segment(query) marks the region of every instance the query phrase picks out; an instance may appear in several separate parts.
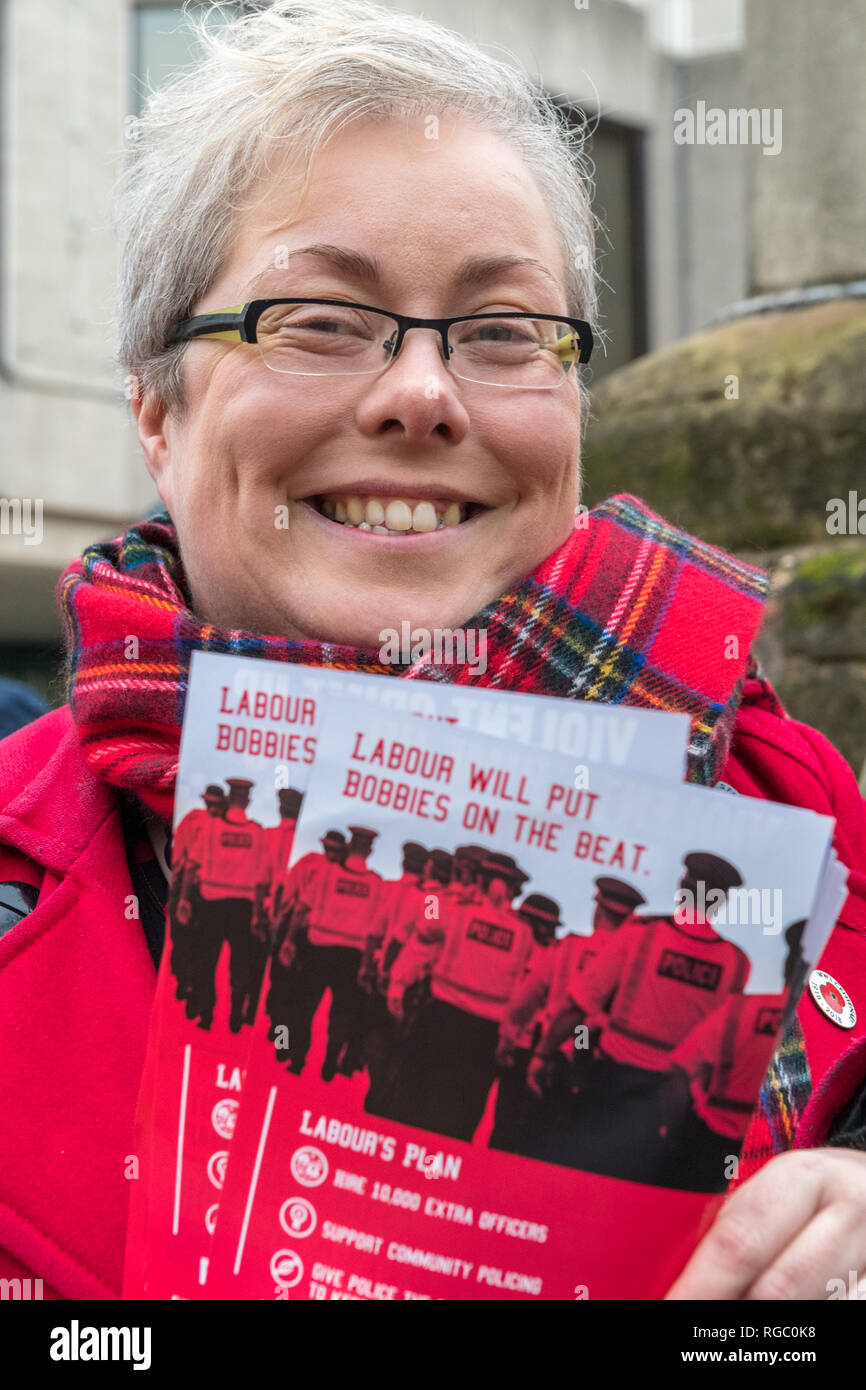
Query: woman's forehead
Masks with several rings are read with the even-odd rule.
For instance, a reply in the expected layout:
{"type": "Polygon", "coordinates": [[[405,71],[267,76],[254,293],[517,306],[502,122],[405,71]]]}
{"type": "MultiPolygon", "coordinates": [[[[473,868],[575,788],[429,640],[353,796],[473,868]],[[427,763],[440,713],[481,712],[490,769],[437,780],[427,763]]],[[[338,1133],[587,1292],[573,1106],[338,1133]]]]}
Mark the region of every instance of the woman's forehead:
{"type": "Polygon", "coordinates": [[[500,257],[499,280],[561,297],[564,288],[562,254],[553,220],[532,174],[517,152],[497,132],[454,119],[439,125],[437,139],[426,139],[424,124],[357,122],[331,139],[315,159],[306,193],[300,198],[301,170],[290,156],[263,176],[238,220],[230,258],[234,274],[242,273],[244,286],[290,266],[296,279],[325,273],[369,283],[422,269],[441,284],[459,281],[458,289],[482,284],[481,264],[500,257]],[[309,246],[331,246],[350,254],[339,257],[302,251],[309,246]]]}

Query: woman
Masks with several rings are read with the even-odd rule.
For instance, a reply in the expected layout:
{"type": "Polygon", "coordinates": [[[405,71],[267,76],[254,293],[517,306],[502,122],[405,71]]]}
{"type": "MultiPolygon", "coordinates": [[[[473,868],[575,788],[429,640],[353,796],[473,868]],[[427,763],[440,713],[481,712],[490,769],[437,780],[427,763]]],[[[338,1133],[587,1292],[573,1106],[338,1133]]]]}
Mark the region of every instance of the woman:
{"type": "MultiPolygon", "coordinates": [[[[0,1209],[1,1273],[39,1276],[57,1297],[118,1296],[128,1188],[138,1173],[130,1149],[165,894],[145,833],[155,820],[169,823],[190,651],[205,648],[318,664],[493,684],[572,697],[685,709],[692,715],[689,778],[821,810],[838,817],[836,848],[850,870],[849,895],[823,963],[866,1013],[866,824],[852,773],[822,736],[788,718],[749,655],[767,582],[763,574],[675,530],[634,498],[614,498],[589,515],[580,511],[580,436],[586,409],[578,373],[592,343],[592,224],[581,163],[552,106],[518,73],[434,24],[372,4],[317,0],[303,6],[279,4],[212,33],[205,64],[153,99],[135,133],[122,199],[121,352],[145,460],[167,511],[72,565],[58,586],[69,642],[69,705],[9,739],[0,753],[0,879],[38,889],[38,902],[0,941],[3,1110],[0,1209]],[[487,632],[488,670],[394,670],[377,653],[381,630],[404,621],[429,630],[467,625],[487,632]]],[[[744,1150],[744,1172],[760,1170],[734,1194],[671,1293],[711,1298],[825,1297],[828,1279],[866,1262],[866,1156],[853,1150],[866,1065],[861,1031],[841,1032],[806,998],[771,1071],[744,1150]]]]}

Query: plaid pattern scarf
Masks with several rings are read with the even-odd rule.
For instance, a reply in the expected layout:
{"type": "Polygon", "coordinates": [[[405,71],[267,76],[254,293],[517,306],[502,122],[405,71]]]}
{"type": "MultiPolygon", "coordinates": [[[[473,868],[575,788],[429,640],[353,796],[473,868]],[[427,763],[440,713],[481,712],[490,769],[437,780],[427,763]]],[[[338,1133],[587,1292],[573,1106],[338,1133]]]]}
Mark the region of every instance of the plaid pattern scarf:
{"type": "Polygon", "coordinates": [[[757,1106],[753,1112],[741,1151],[737,1175],[730,1187],[741,1184],[773,1156],[793,1148],[796,1131],[812,1092],[812,1083],[802,1028],[795,1014],[771,1060],[763,1081],[757,1106]]]}
{"type": "Polygon", "coordinates": [[[103,781],[132,792],[167,821],[171,816],[191,651],[205,650],[416,679],[446,680],[570,698],[685,712],[692,717],[687,779],[712,786],[728,752],[753,637],[758,627],[769,581],[765,573],[671,526],[635,497],[618,494],[583,516],[567,540],[529,576],[463,626],[486,631],[487,669],[483,674],[468,666],[436,666],[426,657],[407,667],[382,662],[379,651],[221,629],[201,622],[193,612],[175,529],[166,511],[137,524],[115,540],[91,546],[61,576],[57,593],[65,624],[68,696],[86,759],[103,781]]]}

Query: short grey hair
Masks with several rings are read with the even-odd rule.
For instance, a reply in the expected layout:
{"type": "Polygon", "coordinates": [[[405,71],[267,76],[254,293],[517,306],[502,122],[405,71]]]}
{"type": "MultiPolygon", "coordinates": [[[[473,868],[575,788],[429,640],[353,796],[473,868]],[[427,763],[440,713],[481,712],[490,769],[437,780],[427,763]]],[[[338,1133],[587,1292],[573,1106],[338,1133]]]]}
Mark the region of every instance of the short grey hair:
{"type": "Polygon", "coordinates": [[[590,203],[590,167],[581,126],[572,127],[560,107],[515,64],[490,56],[469,39],[425,18],[364,0],[278,0],[269,6],[232,15],[216,3],[197,13],[194,23],[205,54],[201,63],[151,94],[140,117],[129,121],[127,158],[118,189],[117,224],[120,239],[118,353],[122,370],[137,379],[141,390],[153,390],[170,410],[182,410],[181,364],[186,345],[166,346],[173,324],[185,318],[216,277],[228,254],[238,213],[251,189],[267,171],[274,141],[303,157],[305,192],[316,152],[343,127],[356,119],[410,119],[445,110],[472,118],[504,137],[518,151],[540,187],[561,242],[566,273],[567,313],[593,323],[596,315],[595,224],[590,203]]]}

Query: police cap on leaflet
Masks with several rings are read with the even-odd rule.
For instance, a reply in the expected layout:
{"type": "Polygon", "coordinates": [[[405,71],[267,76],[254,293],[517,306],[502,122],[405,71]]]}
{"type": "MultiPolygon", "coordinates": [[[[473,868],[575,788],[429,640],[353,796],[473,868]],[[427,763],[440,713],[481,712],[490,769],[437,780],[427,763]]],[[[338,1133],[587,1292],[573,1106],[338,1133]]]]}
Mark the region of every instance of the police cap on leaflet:
{"type": "Polygon", "coordinates": [[[706,852],[695,852],[684,856],[683,862],[689,878],[695,883],[703,882],[709,888],[727,892],[743,883],[742,877],[738,871],[731,863],[720,857],[706,852]]]}
{"type": "Polygon", "coordinates": [[[487,856],[487,852],[482,846],[474,845],[465,845],[456,847],[453,858],[456,862],[463,861],[467,861],[477,866],[487,856]]]}
{"type": "Polygon", "coordinates": [[[481,861],[480,867],[483,873],[513,882],[522,883],[528,881],[529,875],[519,868],[512,856],[496,852],[486,852],[481,861]]]}
{"type": "Polygon", "coordinates": [[[518,913],[534,919],[555,925],[561,925],[560,911],[559,904],[554,900],[542,894],[530,894],[520,905],[518,913]]]}
{"type": "Polygon", "coordinates": [[[348,828],[350,833],[355,840],[367,840],[371,842],[380,835],[377,830],[363,826],[353,825],[349,825],[348,828]]]}
{"type": "Polygon", "coordinates": [[[321,837],[320,841],[324,846],[339,847],[344,847],[346,844],[346,839],[342,832],[335,830],[330,830],[321,837]]]}
{"type": "Polygon", "coordinates": [[[230,777],[225,779],[230,792],[251,791],[254,785],[253,781],[249,779],[237,777],[230,777]]]}
{"type": "Polygon", "coordinates": [[[429,857],[432,862],[435,871],[439,874],[450,875],[452,864],[452,857],[450,853],[441,849],[433,849],[430,853],[429,857]]]}
{"type": "Polygon", "coordinates": [[[647,900],[636,888],[626,882],[610,876],[600,876],[593,881],[596,888],[595,901],[606,910],[614,915],[620,915],[631,912],[647,900]]]}
{"type": "Polygon", "coordinates": [[[417,842],[408,841],[402,845],[402,855],[404,864],[411,870],[421,871],[425,867],[429,854],[426,847],[417,842]]]}

